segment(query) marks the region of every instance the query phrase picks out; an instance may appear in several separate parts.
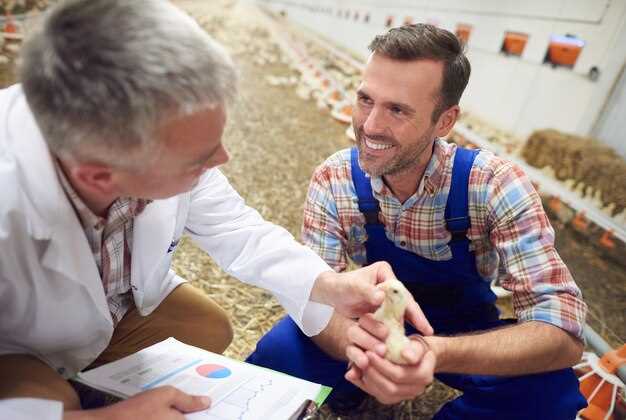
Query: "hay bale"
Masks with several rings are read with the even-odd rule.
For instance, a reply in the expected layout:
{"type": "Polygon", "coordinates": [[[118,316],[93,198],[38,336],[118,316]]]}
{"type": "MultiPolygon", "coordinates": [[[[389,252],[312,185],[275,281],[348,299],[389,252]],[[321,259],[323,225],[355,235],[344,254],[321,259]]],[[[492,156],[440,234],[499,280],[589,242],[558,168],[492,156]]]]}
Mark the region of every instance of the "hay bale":
{"type": "Polygon", "coordinates": [[[591,138],[572,135],[564,133],[551,129],[535,131],[529,138],[522,151],[522,155],[529,164],[538,168],[551,167],[557,179],[562,181],[573,180],[573,188],[583,191],[584,196],[598,191],[601,202],[605,207],[613,204],[612,216],[616,215],[626,208],[626,161],[611,148],[591,138]]]}

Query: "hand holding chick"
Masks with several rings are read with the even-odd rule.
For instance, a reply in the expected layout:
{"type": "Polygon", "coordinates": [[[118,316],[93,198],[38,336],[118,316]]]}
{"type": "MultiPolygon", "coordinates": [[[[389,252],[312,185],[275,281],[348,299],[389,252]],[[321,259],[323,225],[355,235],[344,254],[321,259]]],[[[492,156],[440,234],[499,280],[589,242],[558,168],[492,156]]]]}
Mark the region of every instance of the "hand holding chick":
{"type": "Polygon", "coordinates": [[[384,404],[392,404],[405,400],[412,399],[423,393],[428,384],[432,382],[437,357],[422,337],[417,341],[410,340],[405,336],[404,323],[405,319],[415,327],[417,331],[425,336],[433,335],[433,330],[421,309],[412,296],[398,280],[384,281],[376,286],[384,291],[383,303],[375,313],[368,313],[361,317],[358,322],[349,327],[347,335],[349,343],[345,350],[351,366],[345,375],[346,379],[384,404]]]}
{"type": "Polygon", "coordinates": [[[374,314],[374,318],[382,323],[389,329],[389,333],[385,341],[386,349],[385,358],[395,363],[402,364],[406,364],[410,363],[402,356],[402,352],[409,344],[409,339],[405,336],[404,319],[405,313],[409,299],[409,292],[400,281],[392,279],[381,283],[378,287],[382,289],[385,293],[384,301],[374,314]]]}

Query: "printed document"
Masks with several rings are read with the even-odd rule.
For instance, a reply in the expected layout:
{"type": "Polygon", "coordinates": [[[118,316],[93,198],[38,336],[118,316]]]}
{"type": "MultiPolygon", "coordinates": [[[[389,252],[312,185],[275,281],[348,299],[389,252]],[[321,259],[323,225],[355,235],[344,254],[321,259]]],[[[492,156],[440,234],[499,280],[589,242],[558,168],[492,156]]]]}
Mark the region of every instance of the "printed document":
{"type": "Polygon", "coordinates": [[[140,392],[164,385],[171,385],[189,394],[210,396],[212,403],[208,410],[185,415],[188,420],[220,420],[289,419],[309,399],[320,405],[330,392],[330,388],[277,372],[241,362],[182,343],[173,338],[169,338],[130,356],[89,371],[79,373],[76,380],[89,386],[122,398],[127,398],[140,392]]]}

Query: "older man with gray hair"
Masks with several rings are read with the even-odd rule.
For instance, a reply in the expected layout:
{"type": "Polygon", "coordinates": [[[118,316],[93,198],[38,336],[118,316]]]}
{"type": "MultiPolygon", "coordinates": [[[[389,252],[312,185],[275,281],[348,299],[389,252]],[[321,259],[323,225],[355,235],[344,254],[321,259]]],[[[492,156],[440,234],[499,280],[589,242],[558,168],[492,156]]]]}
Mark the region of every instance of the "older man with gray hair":
{"type": "MultiPolygon", "coordinates": [[[[80,410],[79,398],[66,379],[81,370],[112,361],[171,336],[208,350],[222,353],[233,337],[226,313],[214,302],[170,270],[172,254],[185,232],[227,272],[241,280],[270,290],[306,335],[315,335],[325,328],[334,310],[351,318],[372,310],[383,298],[374,285],[394,275],[384,262],[351,273],[337,274],[311,250],[297,243],[287,231],[263,220],[257,212],[247,206],[216,167],[229,160],[221,141],[229,101],[236,95],[236,70],[228,54],[186,15],[165,0],[72,0],[62,2],[46,16],[41,29],[23,47],[21,83],[0,92],[0,184],[3,190],[0,217],[0,398],[32,397],[61,401],[65,410],[80,410]]],[[[154,391],[90,415],[112,418],[174,418],[186,411],[201,409],[209,403],[170,389],[154,391]]],[[[432,331],[413,300],[406,317],[425,332],[432,331]]]]}

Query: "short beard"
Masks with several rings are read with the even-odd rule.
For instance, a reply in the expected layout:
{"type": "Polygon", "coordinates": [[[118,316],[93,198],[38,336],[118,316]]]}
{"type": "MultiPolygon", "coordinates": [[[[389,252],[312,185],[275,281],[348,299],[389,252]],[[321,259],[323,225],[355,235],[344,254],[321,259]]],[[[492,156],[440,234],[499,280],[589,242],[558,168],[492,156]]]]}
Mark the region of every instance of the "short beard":
{"type": "MultiPolygon", "coordinates": [[[[415,145],[416,147],[405,147],[400,153],[384,166],[374,168],[368,165],[366,160],[364,160],[366,146],[363,137],[363,132],[362,127],[354,127],[359,153],[359,164],[363,170],[373,177],[378,177],[394,175],[412,170],[420,164],[420,158],[428,147],[432,146],[432,129],[423,135],[415,145]]],[[[398,142],[392,137],[376,136],[370,138],[383,141],[386,139],[390,140],[397,148],[398,142]]]]}

